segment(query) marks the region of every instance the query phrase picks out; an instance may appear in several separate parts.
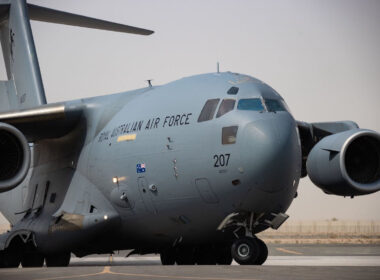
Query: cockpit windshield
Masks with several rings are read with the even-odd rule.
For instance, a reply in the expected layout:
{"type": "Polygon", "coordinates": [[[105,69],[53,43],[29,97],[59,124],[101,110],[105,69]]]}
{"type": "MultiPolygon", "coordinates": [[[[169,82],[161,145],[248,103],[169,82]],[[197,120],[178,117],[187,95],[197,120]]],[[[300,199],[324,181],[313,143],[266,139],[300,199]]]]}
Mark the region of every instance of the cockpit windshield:
{"type": "Polygon", "coordinates": [[[266,99],[264,100],[267,108],[269,112],[286,111],[288,111],[285,104],[282,100],[272,99],[266,99]]]}
{"type": "Polygon", "coordinates": [[[265,111],[265,109],[262,103],[261,99],[257,98],[253,98],[251,99],[240,99],[238,103],[237,109],[240,110],[261,111],[265,111]]]}
{"type": "Polygon", "coordinates": [[[289,112],[287,106],[283,100],[275,99],[268,99],[253,98],[249,99],[240,99],[238,103],[237,109],[240,110],[258,111],[261,112],[274,112],[285,111],[289,112]]]}
{"type": "MultiPolygon", "coordinates": [[[[237,110],[254,111],[262,113],[267,112],[280,112],[282,111],[291,113],[290,112],[286,104],[283,100],[279,99],[261,98],[247,98],[245,99],[241,99],[238,101],[237,110]]],[[[212,120],[217,109],[220,99],[219,98],[215,99],[211,99],[207,100],[202,110],[198,119],[198,122],[202,122],[212,120]]],[[[235,99],[229,99],[227,98],[222,101],[219,107],[219,109],[215,117],[218,118],[226,114],[231,111],[235,109],[235,99]]]]}

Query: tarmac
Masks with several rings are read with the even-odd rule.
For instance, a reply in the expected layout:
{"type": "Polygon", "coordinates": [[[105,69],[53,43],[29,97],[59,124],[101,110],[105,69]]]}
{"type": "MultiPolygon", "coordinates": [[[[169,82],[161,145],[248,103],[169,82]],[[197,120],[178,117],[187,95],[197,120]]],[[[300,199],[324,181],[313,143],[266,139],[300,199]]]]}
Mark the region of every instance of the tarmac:
{"type": "Polygon", "coordinates": [[[161,279],[228,280],[232,280],[299,279],[380,279],[380,245],[320,245],[316,244],[310,245],[298,245],[270,244],[268,261],[262,266],[240,266],[235,263],[230,266],[162,266],[158,255],[136,256],[125,258],[126,250],[112,256],[102,255],[93,255],[83,258],[72,258],[68,268],[32,268],[0,269],[0,280],[26,280],[81,279],[85,280],[94,279],[121,279],[125,280],[136,279],[161,279]]]}

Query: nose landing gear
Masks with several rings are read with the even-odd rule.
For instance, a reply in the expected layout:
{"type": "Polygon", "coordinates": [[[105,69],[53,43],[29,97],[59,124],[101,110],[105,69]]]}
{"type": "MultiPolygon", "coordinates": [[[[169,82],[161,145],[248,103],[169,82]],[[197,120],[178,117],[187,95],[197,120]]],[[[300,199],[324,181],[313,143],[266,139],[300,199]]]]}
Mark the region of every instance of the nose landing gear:
{"type": "Polygon", "coordinates": [[[230,245],[232,243],[208,245],[189,246],[183,246],[176,248],[168,248],[160,252],[161,261],[163,265],[172,265],[176,264],[181,265],[192,265],[196,264],[201,265],[230,265],[233,258],[239,265],[261,265],[266,261],[268,254],[268,249],[265,243],[256,237],[245,236],[237,239],[230,245]]]}
{"type": "Polygon", "coordinates": [[[268,254],[268,250],[266,244],[261,240],[255,237],[244,236],[239,238],[234,241],[231,247],[231,253],[234,260],[241,265],[262,265],[267,258],[268,254]]]}

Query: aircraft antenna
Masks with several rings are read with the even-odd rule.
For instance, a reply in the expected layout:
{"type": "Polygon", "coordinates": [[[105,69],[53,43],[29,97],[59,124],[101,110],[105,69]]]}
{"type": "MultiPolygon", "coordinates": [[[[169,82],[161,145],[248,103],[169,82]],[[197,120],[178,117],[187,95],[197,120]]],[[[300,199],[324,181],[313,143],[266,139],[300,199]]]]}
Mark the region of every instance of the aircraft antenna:
{"type": "Polygon", "coordinates": [[[151,84],[152,80],[153,79],[149,79],[145,81],[149,82],[148,83],[149,88],[152,88],[152,82],[151,84]]]}
{"type": "Polygon", "coordinates": [[[219,68],[219,62],[217,62],[217,73],[220,73],[219,68]]]}

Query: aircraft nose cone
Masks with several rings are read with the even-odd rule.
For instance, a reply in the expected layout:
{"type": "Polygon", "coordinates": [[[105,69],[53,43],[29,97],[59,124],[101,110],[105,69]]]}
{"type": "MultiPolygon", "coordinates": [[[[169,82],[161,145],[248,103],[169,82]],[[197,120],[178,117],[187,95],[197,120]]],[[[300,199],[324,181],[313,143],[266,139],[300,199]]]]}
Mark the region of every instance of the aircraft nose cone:
{"type": "Polygon", "coordinates": [[[244,130],[242,156],[245,173],[248,178],[250,187],[258,188],[265,192],[272,193],[280,191],[285,188],[294,185],[294,181],[299,179],[297,175],[300,171],[300,164],[301,160],[300,147],[294,119],[288,114],[272,113],[264,118],[247,124],[244,130]]]}

